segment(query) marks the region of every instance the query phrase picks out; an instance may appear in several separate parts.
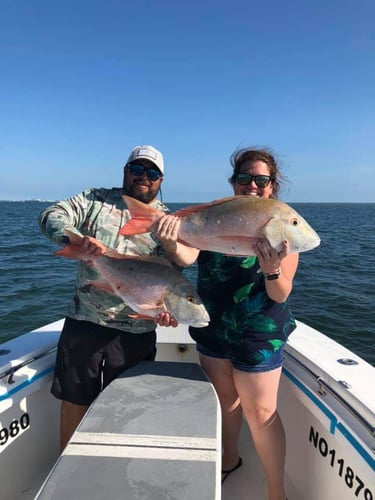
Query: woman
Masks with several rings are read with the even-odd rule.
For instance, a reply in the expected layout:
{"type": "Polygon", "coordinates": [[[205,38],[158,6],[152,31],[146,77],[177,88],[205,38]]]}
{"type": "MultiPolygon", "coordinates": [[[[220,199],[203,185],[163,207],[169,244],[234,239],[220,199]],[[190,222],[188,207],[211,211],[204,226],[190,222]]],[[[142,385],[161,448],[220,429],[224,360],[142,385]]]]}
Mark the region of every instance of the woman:
{"type": "MultiPolygon", "coordinates": [[[[280,253],[271,248],[266,240],[259,240],[255,246],[256,257],[236,257],[205,251],[200,252],[198,259],[198,291],[211,317],[210,326],[199,329],[190,327],[190,334],[197,343],[201,365],[215,388],[220,401],[222,413],[222,457],[223,483],[229,474],[242,465],[238,450],[238,441],[243,413],[246,419],[267,478],[269,500],[285,500],[284,477],[285,453],[285,434],[277,409],[277,396],[282,367],[282,351],[288,336],[295,327],[295,322],[287,304],[298,263],[298,253],[288,254],[289,247],[286,241],[280,253]]],[[[281,174],[272,154],[266,150],[242,149],[233,154],[231,158],[233,173],[229,180],[235,195],[244,195],[267,198],[277,198],[280,187],[281,174]]]]}

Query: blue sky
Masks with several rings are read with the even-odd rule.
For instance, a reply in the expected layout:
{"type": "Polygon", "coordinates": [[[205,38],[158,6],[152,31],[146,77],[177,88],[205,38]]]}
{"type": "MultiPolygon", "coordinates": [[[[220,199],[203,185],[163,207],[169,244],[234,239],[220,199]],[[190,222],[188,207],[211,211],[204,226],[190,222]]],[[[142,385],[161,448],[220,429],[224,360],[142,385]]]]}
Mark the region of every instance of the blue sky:
{"type": "Polygon", "coordinates": [[[0,121],[0,199],[62,199],[89,187],[121,185],[122,169],[131,148],[139,144],[152,144],[164,153],[166,173],[163,186],[163,201],[183,202],[207,201],[232,194],[227,179],[231,172],[229,157],[237,147],[266,146],[273,150],[290,182],[280,197],[287,202],[375,202],[375,5],[373,0],[266,0],[255,2],[248,0],[136,0],[2,0],[0,22],[0,121]]]}

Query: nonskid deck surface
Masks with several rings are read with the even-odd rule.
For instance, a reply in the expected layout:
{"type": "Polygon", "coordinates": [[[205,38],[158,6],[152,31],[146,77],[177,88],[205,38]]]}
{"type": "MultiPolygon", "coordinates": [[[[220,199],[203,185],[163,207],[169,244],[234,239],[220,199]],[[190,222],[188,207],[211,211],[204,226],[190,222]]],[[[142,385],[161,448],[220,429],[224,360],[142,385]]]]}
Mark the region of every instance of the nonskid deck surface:
{"type": "Polygon", "coordinates": [[[118,499],[187,500],[220,500],[220,478],[221,428],[218,401],[213,389],[200,367],[196,363],[144,362],[125,372],[108,386],[92,405],[67,446],[37,498],[41,500],[56,500],[70,498],[100,500],[104,498],[118,499]]]}

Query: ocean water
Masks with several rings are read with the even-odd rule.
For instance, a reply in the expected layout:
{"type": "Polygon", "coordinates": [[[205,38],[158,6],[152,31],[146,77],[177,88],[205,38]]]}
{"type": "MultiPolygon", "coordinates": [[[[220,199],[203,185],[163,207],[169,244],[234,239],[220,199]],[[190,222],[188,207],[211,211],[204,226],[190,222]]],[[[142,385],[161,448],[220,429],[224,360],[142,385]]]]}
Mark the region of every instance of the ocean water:
{"type": "MultiPolygon", "coordinates": [[[[292,204],[319,234],[322,241],[319,248],[300,254],[300,260],[290,300],[293,311],[297,319],[313,327],[342,344],[375,365],[375,211],[375,204],[313,203],[292,204]]],[[[0,219],[2,223],[2,237],[0,243],[0,342],[13,338],[64,316],[73,291],[76,262],[52,255],[57,248],[39,232],[37,221],[38,214],[50,202],[30,201],[20,202],[0,201],[0,219]]],[[[184,270],[185,275],[195,283],[197,270],[195,264],[184,270]]],[[[190,203],[180,204],[170,203],[171,211],[190,203]]]]}

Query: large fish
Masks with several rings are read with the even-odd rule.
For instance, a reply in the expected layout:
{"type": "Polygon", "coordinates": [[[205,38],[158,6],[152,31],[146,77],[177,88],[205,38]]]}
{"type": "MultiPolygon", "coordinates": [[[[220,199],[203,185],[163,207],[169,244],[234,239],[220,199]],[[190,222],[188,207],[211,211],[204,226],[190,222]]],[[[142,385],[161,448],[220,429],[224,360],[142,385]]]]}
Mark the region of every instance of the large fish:
{"type": "MultiPolygon", "coordinates": [[[[288,240],[290,247],[290,252],[302,252],[310,250],[320,245],[320,238],[308,223],[290,206],[278,200],[273,199],[253,197],[244,195],[228,197],[208,203],[183,208],[173,214],[181,219],[178,240],[186,245],[203,250],[209,250],[231,255],[246,256],[255,254],[253,247],[256,242],[262,238],[266,239],[275,250],[281,251],[283,241],[288,240]]],[[[131,197],[124,195],[123,197],[127,205],[132,217],[120,230],[121,235],[133,235],[151,231],[153,225],[164,213],[157,210],[131,197]]]]}
{"type": "Polygon", "coordinates": [[[96,269],[102,279],[88,282],[93,286],[119,297],[136,313],[128,316],[133,318],[154,319],[160,312],[168,312],[180,323],[201,327],[207,326],[210,318],[192,283],[173,267],[168,260],[160,257],[144,256],[130,256],[120,254],[107,248],[106,255],[96,257],[84,252],[80,244],[70,243],[54,254],[85,261],[96,269]]]}

